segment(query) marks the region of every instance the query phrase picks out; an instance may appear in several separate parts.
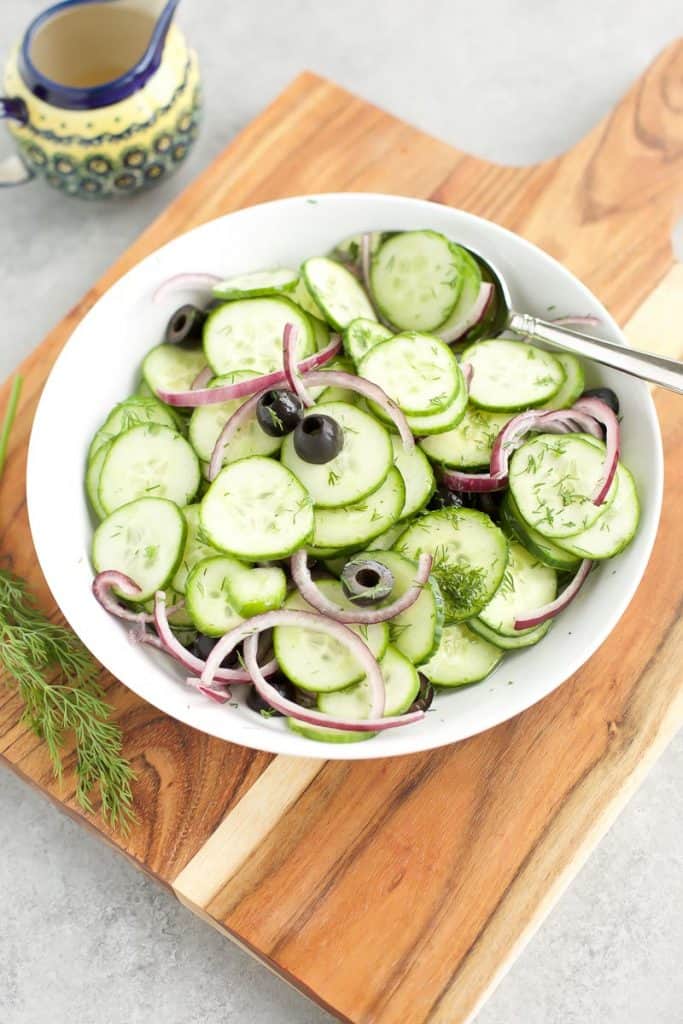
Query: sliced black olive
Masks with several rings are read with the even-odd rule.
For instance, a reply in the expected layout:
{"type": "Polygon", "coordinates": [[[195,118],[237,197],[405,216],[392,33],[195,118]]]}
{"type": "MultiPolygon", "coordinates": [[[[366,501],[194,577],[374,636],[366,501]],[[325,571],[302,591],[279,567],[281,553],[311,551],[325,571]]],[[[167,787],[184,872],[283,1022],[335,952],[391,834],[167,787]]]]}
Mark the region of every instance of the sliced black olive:
{"type": "Polygon", "coordinates": [[[165,343],[180,345],[186,347],[195,347],[201,344],[203,328],[206,318],[206,313],[194,305],[188,304],[178,308],[169,319],[165,333],[165,343]]]}
{"type": "Polygon", "coordinates": [[[494,491],[492,492],[483,492],[471,495],[475,500],[472,507],[482,511],[495,521],[499,520],[500,514],[500,507],[505,491],[494,491]]]}
{"type": "MultiPolygon", "coordinates": [[[[282,713],[276,710],[266,701],[261,696],[255,687],[251,687],[246,702],[248,707],[253,711],[267,718],[282,716],[282,713]]],[[[278,692],[283,697],[289,700],[294,700],[294,689],[293,685],[288,678],[281,673],[277,673],[269,678],[268,681],[278,692]]]]}
{"type": "Polygon", "coordinates": [[[431,682],[424,676],[420,674],[420,687],[419,692],[408,711],[427,711],[433,702],[434,696],[434,688],[431,682]]]}
{"type": "Polygon", "coordinates": [[[281,437],[292,432],[300,422],[303,411],[303,404],[296,394],[286,389],[276,389],[265,392],[258,401],[256,412],[258,422],[264,432],[270,436],[281,437]]]}
{"type": "Polygon", "coordinates": [[[371,559],[360,559],[347,562],[341,574],[341,581],[345,593],[353,602],[361,606],[373,605],[387,598],[391,593],[394,583],[394,577],[390,570],[381,562],[371,559]]]}
{"type": "Polygon", "coordinates": [[[468,508],[482,511],[496,521],[499,517],[499,511],[504,491],[488,492],[476,492],[452,491],[445,487],[441,487],[435,491],[428,505],[428,509],[433,510],[448,508],[468,508]]]}
{"type": "Polygon", "coordinates": [[[301,706],[308,709],[313,709],[317,707],[317,694],[298,688],[294,688],[294,701],[301,706]]]}
{"type": "Polygon", "coordinates": [[[429,510],[437,510],[445,508],[470,508],[475,507],[474,499],[475,495],[469,492],[453,491],[441,486],[434,493],[427,506],[429,510]]]}
{"type": "Polygon", "coordinates": [[[335,458],[343,448],[344,440],[342,429],[332,417],[322,414],[314,413],[301,420],[294,431],[293,440],[296,453],[302,460],[312,464],[324,464],[335,458]]]}
{"type": "Polygon", "coordinates": [[[600,388],[589,389],[585,390],[581,397],[593,397],[602,401],[617,415],[619,415],[620,407],[618,396],[611,388],[599,387],[600,388]]]}
{"type": "MultiPolygon", "coordinates": [[[[191,645],[190,650],[195,656],[205,662],[206,660],[220,638],[216,637],[211,637],[198,632],[191,645]]],[[[222,661],[221,666],[226,668],[235,667],[239,661],[236,649],[222,661]]]]}

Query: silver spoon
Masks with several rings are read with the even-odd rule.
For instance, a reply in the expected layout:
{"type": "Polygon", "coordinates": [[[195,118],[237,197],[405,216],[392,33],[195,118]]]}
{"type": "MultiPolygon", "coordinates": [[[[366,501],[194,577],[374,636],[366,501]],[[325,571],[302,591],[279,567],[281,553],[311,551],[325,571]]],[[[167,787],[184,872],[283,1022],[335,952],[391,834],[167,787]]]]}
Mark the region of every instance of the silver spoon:
{"type": "Polygon", "coordinates": [[[495,288],[496,308],[493,320],[489,327],[490,336],[494,336],[507,329],[517,334],[543,341],[563,349],[634,376],[654,383],[683,395],[683,362],[630,348],[534,317],[528,314],[518,313],[512,309],[510,294],[504,278],[491,262],[474,249],[467,249],[488,274],[495,288]]]}

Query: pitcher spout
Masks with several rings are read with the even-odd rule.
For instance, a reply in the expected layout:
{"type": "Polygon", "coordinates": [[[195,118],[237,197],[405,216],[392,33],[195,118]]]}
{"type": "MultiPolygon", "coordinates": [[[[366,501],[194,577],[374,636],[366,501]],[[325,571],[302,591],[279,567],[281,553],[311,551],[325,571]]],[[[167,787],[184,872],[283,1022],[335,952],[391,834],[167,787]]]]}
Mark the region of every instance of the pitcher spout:
{"type": "Polygon", "coordinates": [[[62,0],[34,19],[25,34],[19,53],[19,70],[26,85],[36,97],[52,105],[73,110],[88,110],[120,102],[144,86],[161,65],[167,36],[180,0],[62,0]]]}

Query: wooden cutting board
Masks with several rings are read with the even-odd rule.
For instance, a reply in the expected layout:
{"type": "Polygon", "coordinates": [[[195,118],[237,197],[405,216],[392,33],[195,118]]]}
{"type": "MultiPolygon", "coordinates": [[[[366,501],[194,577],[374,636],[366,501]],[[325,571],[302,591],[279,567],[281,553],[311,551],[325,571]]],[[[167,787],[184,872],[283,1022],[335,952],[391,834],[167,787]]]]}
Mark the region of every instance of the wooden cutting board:
{"type": "MultiPolygon", "coordinates": [[[[471,1016],[555,901],[683,719],[683,548],[681,544],[683,401],[673,395],[657,395],[666,451],[666,494],[658,543],[638,594],[612,636],[582,670],[551,696],[515,719],[456,746],[401,759],[347,763],[274,757],[216,741],[168,718],[105,675],[104,679],[137,772],[136,802],[140,823],[126,841],[75,808],[71,772],[60,790],[53,780],[43,745],[21,724],[18,700],[0,688],[0,755],[10,767],[168,887],[188,906],[343,1020],[381,1024],[459,1024],[471,1016]]],[[[683,195],[683,42],[668,48],[607,118],[566,155],[526,169],[498,166],[469,156],[412,128],[330,83],[305,72],[217,158],[68,314],[24,364],[26,383],[0,499],[0,557],[30,581],[45,608],[59,616],[35,562],[26,516],[24,482],[26,448],[35,405],[52,362],[78,322],[113,281],[153,249],[201,222],[242,206],[285,195],[338,190],[372,190],[427,197],[489,217],[541,245],[582,278],[626,327],[634,343],[672,354],[683,352],[683,268],[673,260],[669,234],[683,195]]]]}

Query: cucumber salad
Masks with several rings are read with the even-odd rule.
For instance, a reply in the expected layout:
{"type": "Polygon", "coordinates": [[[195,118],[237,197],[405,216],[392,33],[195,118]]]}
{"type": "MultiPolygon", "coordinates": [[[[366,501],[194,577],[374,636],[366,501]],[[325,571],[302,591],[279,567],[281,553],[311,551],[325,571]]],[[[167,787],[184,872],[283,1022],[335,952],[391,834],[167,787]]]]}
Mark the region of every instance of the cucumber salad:
{"type": "Polygon", "coordinates": [[[93,594],[109,612],[130,623],[130,641],[156,647],[182,666],[187,684],[221,705],[243,692],[248,713],[284,717],[289,728],[313,741],[352,742],[419,721],[450,689],[483,681],[507,654],[542,641],[598,563],[620,554],[636,533],[640,510],[633,476],[620,460],[619,398],[608,388],[586,390],[580,360],[492,333],[498,300],[485,268],[467,249],[433,230],[365,234],[345,240],[329,255],[313,255],[297,270],[280,267],[223,278],[187,273],[163,282],[153,299],[194,289],[205,301],[176,309],[161,341],[143,358],[139,390],[111,410],[89,445],[85,486],[97,523],[92,540],[93,594]]]}

